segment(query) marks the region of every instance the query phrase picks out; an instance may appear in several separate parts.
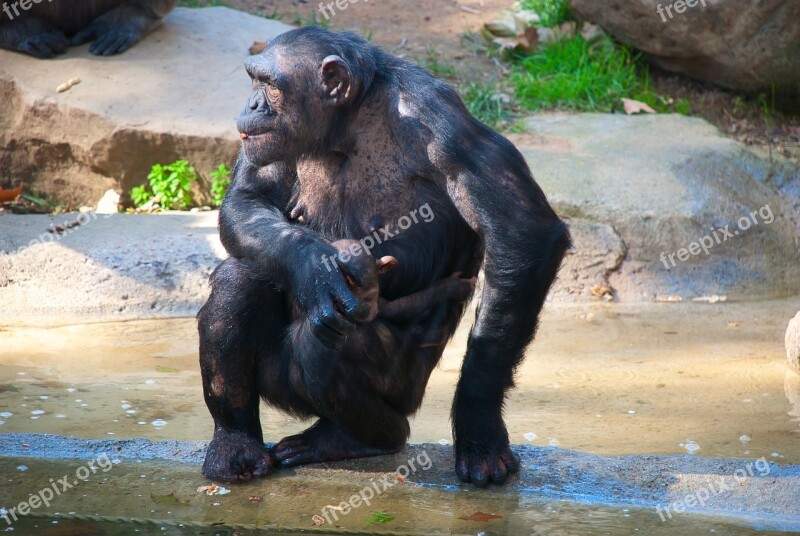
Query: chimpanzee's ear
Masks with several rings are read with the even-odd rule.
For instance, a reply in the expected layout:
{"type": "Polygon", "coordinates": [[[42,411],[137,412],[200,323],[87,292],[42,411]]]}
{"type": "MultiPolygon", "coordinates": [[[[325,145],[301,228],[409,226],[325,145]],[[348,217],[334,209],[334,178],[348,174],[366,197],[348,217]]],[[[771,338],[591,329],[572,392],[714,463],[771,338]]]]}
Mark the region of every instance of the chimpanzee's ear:
{"type": "Polygon", "coordinates": [[[351,71],[342,58],[336,55],[332,55],[325,58],[322,63],[320,69],[321,84],[324,95],[323,97],[327,104],[335,107],[340,106],[349,102],[353,96],[354,91],[351,71]]]}
{"type": "Polygon", "coordinates": [[[398,261],[394,257],[390,256],[384,256],[377,260],[376,261],[376,267],[379,274],[383,274],[389,271],[398,265],[398,261]]]}

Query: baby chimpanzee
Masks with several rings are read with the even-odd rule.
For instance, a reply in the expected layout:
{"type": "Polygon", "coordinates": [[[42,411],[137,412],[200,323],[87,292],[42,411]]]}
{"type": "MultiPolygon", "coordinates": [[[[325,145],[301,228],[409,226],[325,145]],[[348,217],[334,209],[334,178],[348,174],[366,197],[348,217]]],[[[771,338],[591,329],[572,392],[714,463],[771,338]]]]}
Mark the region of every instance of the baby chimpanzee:
{"type": "MultiPolygon", "coordinates": [[[[477,281],[476,277],[468,279],[462,278],[459,271],[446,278],[436,282],[427,289],[390,301],[379,296],[379,276],[398,266],[395,257],[385,256],[375,260],[367,250],[352,247],[361,245],[359,241],[348,239],[341,239],[330,244],[339,252],[336,261],[344,266],[345,278],[356,298],[369,306],[370,312],[365,321],[370,322],[376,319],[403,321],[418,317],[424,317],[429,311],[431,307],[446,300],[461,302],[466,300],[472,295],[477,281]],[[357,282],[348,274],[352,273],[361,274],[362,280],[357,282]],[[353,255],[352,251],[361,251],[361,254],[353,255]]],[[[439,346],[445,344],[448,337],[443,330],[440,334],[426,334],[420,347],[439,346]]]]}

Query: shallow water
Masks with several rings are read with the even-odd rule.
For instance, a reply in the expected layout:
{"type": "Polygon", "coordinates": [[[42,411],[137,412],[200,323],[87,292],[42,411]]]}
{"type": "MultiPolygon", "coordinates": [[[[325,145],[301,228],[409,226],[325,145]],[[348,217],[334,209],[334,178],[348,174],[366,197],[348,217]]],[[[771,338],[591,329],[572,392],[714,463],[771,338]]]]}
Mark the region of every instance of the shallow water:
{"type": "MultiPolygon", "coordinates": [[[[8,509],[50,485],[50,481],[66,476],[74,483],[72,488],[17,520],[9,518],[15,534],[45,536],[81,536],[145,534],[187,535],[192,534],[215,535],[289,533],[309,530],[352,533],[531,535],[568,536],[590,534],[622,536],[628,535],[709,534],[743,535],[756,533],[754,529],[731,525],[713,517],[677,516],[662,521],[653,509],[599,507],[551,500],[546,502],[503,490],[476,491],[468,488],[455,491],[418,486],[410,482],[397,485],[347,513],[328,514],[329,523],[320,514],[327,505],[337,505],[368,486],[375,475],[363,475],[363,485],[338,481],[335,474],[325,479],[314,479],[287,471],[266,479],[230,487],[230,494],[209,496],[196,488],[209,483],[200,476],[194,465],[118,461],[112,465],[104,465],[81,481],[74,478],[83,462],[0,458],[0,504],[8,509]],[[383,523],[376,522],[376,513],[388,514],[383,523]],[[321,526],[314,526],[313,515],[320,515],[321,526]]],[[[0,531],[9,525],[0,517],[0,531]]]]}
{"type": "MultiPolygon", "coordinates": [[[[798,298],[771,302],[727,304],[569,305],[549,304],[537,337],[517,375],[517,389],[512,392],[505,412],[512,442],[553,445],[601,454],[695,453],[699,455],[756,458],[763,456],[779,463],[800,463],[800,377],[787,372],[782,341],[786,324],[800,306],[798,298]]],[[[23,326],[0,328],[0,432],[39,432],[100,438],[209,439],[213,425],[203,403],[198,364],[195,319],[170,319],[47,327],[23,326]]],[[[464,321],[431,379],[423,408],[412,421],[411,443],[449,441],[449,411],[470,324],[464,321]]],[[[267,442],[304,429],[307,424],[264,408],[261,413],[267,442]]]]}

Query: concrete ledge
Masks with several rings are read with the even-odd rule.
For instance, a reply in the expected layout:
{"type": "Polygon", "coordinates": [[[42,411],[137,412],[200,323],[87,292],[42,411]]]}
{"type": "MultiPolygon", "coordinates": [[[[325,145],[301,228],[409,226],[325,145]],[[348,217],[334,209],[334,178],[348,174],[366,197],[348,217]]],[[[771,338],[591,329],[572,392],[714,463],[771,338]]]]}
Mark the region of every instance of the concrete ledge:
{"type": "MultiPolygon", "coordinates": [[[[522,470],[504,486],[487,492],[496,495],[516,495],[547,500],[564,500],[577,503],[620,507],[673,509],[676,501],[686,501],[687,497],[703,498],[703,505],[688,506],[683,513],[722,517],[767,529],[800,531],[800,465],[779,465],[766,461],[708,458],[687,455],[609,457],[556,448],[515,445],[514,450],[521,456],[522,470]]],[[[97,440],[41,434],[0,434],[0,457],[54,459],[89,459],[105,453],[124,462],[163,461],[200,465],[207,442],[198,441],[97,440]]],[[[474,488],[461,485],[454,475],[452,447],[433,444],[408,445],[404,451],[395,455],[302,467],[292,471],[296,476],[361,486],[371,477],[392,473],[411,458],[426,452],[432,463],[430,469],[409,475],[408,482],[449,491],[474,488]]]]}

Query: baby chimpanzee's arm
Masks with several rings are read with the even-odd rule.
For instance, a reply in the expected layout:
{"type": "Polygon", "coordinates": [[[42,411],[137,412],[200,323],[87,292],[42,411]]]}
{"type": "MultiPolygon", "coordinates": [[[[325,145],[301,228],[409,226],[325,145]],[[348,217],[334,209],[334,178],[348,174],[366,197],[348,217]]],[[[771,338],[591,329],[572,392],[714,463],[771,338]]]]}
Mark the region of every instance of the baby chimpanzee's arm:
{"type": "Polygon", "coordinates": [[[427,289],[390,301],[380,298],[379,303],[379,317],[384,319],[401,321],[412,320],[416,317],[424,317],[432,306],[445,300],[466,301],[474,291],[477,278],[465,279],[461,278],[458,272],[445,279],[439,281],[427,289]]]}

